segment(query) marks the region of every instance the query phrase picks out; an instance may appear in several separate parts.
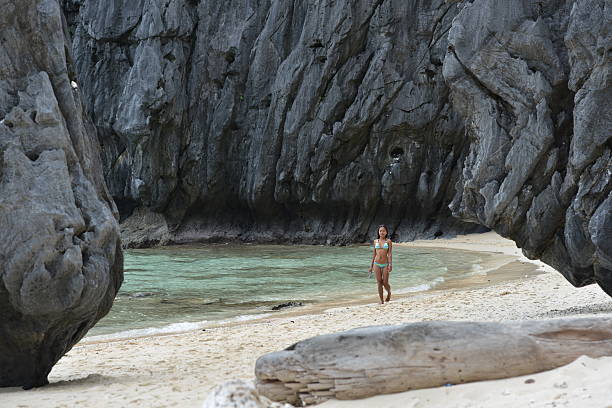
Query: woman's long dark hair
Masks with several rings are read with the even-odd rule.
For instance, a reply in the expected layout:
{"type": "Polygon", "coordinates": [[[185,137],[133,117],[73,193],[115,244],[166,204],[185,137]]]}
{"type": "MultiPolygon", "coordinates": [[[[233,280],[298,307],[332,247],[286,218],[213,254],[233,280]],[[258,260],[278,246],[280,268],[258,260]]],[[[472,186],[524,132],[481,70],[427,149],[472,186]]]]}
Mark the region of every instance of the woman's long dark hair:
{"type": "Polygon", "coordinates": [[[381,227],[385,228],[386,232],[387,232],[386,239],[389,239],[389,230],[387,226],[383,224],[382,224],[378,226],[377,231],[377,239],[380,239],[379,230],[381,227]]]}

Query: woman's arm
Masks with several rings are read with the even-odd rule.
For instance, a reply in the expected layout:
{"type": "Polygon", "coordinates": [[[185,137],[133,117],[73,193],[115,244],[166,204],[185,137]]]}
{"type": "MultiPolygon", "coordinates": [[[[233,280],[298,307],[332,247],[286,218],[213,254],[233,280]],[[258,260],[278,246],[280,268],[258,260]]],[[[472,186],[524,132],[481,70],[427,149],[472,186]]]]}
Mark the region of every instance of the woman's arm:
{"type": "Polygon", "coordinates": [[[374,240],[373,249],[373,255],[370,268],[369,267],[369,272],[371,272],[372,271],[374,262],[376,255],[375,241],[374,240]]]}
{"type": "Polygon", "coordinates": [[[388,271],[391,272],[392,270],[392,241],[390,240],[388,240],[389,247],[388,252],[388,264],[389,262],[388,271]]]}

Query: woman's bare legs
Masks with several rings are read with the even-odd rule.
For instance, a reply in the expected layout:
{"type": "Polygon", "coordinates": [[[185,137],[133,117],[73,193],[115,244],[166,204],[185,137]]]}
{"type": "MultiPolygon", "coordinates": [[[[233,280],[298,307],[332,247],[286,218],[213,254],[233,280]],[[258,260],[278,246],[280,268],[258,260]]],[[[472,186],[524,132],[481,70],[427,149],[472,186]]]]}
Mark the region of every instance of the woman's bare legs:
{"type": "Polygon", "coordinates": [[[384,296],[383,289],[383,273],[382,268],[378,267],[379,266],[374,266],[374,270],[378,285],[378,291],[380,299],[380,303],[384,305],[383,294],[384,296]]]}
{"type": "MultiPolygon", "coordinates": [[[[385,267],[382,274],[382,285],[387,291],[386,303],[387,302],[389,302],[391,298],[391,290],[389,282],[389,276],[390,274],[388,270],[388,267],[385,267]]],[[[381,300],[382,298],[382,289],[380,283],[379,286],[379,290],[381,293],[381,300]]]]}

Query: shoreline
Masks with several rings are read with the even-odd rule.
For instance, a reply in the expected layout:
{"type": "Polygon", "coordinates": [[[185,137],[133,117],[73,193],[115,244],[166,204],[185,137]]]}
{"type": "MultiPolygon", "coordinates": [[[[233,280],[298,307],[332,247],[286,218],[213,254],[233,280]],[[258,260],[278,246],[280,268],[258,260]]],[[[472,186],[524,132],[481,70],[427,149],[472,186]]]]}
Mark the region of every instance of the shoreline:
{"type": "Polygon", "coordinates": [[[281,350],[300,340],[317,335],[347,330],[354,327],[393,324],[432,320],[515,320],[606,313],[612,313],[612,301],[597,285],[575,289],[559,274],[550,267],[541,268],[542,262],[525,260],[511,242],[493,233],[458,236],[452,240],[418,241],[396,245],[440,247],[451,249],[470,250],[460,246],[468,245],[478,252],[497,252],[503,260],[512,259],[485,275],[475,275],[459,287],[441,288],[398,296],[384,306],[373,303],[377,298],[374,292],[370,302],[354,305],[339,300],[337,305],[306,313],[298,308],[259,319],[179,333],[78,344],[61,359],[51,372],[48,386],[27,391],[16,388],[0,389],[0,399],[9,406],[36,407],[93,407],[113,406],[199,407],[214,386],[232,379],[252,380],[255,360],[265,353],[281,350]],[[506,280],[506,274],[512,275],[516,279],[506,280]]]}
{"type": "MultiPolygon", "coordinates": [[[[515,253],[495,251],[488,247],[474,249],[467,245],[463,245],[454,238],[433,241],[423,240],[395,243],[398,246],[418,248],[429,248],[447,251],[482,253],[489,255],[493,254],[498,256],[478,265],[482,268],[467,275],[448,278],[436,283],[432,283],[430,287],[420,290],[410,290],[422,285],[401,288],[393,291],[393,301],[403,301],[407,298],[422,295],[442,290],[483,287],[489,286],[499,282],[504,282],[533,277],[541,273],[534,262],[523,258],[534,265],[530,268],[522,259],[518,262],[515,253]]],[[[269,311],[258,313],[238,315],[228,319],[178,322],[138,329],[129,329],[111,333],[88,336],[84,337],[78,344],[83,345],[179,334],[192,332],[197,330],[254,323],[267,319],[294,317],[322,313],[326,310],[344,306],[353,307],[378,305],[374,281],[372,281],[372,294],[360,294],[354,299],[328,300],[310,303],[297,307],[290,307],[281,311],[269,311]],[[184,329],[171,327],[180,325],[192,326],[184,329]],[[149,334],[145,331],[154,331],[149,334]]]]}

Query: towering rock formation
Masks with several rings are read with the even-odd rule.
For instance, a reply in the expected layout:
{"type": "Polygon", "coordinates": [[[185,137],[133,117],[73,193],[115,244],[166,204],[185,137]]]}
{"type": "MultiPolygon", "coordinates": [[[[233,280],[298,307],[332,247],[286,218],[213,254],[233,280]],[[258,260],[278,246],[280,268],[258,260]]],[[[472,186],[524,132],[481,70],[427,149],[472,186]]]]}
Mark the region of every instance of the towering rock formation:
{"type": "Polygon", "coordinates": [[[38,386],[47,383],[47,376],[54,363],[77,342],[109,309],[122,281],[122,255],[115,207],[105,187],[95,130],[84,116],[79,91],[71,86],[72,67],[69,56],[70,42],[64,30],[60,6],[56,0],[23,0],[19,2],[0,0],[0,28],[0,160],[0,386],[38,386]]]}
{"type": "Polygon", "coordinates": [[[466,148],[463,121],[451,107],[441,71],[447,44],[446,34],[458,8],[441,0],[426,2],[400,0],[320,1],[151,1],[85,1],[73,0],[63,2],[73,21],[75,59],[80,86],[100,136],[108,186],[122,213],[128,244],[138,245],[175,240],[227,238],[320,242],[329,237],[334,243],[367,239],[378,223],[387,222],[400,239],[474,230],[480,227],[453,219],[448,209],[460,171],[459,161],[466,148]]]}
{"type": "Polygon", "coordinates": [[[525,1],[477,0],[463,5],[449,32],[449,47],[444,63],[444,75],[451,90],[453,105],[465,118],[470,148],[451,208],[455,216],[485,225],[514,240],[529,258],[540,259],[556,268],[576,287],[597,282],[612,296],[612,63],[612,2],[608,0],[525,1]]]}
{"type": "Polygon", "coordinates": [[[77,72],[103,148],[106,178],[125,218],[126,235],[133,244],[220,237],[316,241],[328,236],[337,242],[365,239],[379,221],[388,221],[401,240],[440,232],[469,230],[470,226],[451,219],[446,205],[462,220],[481,224],[515,240],[528,256],[549,262],[577,286],[597,282],[612,294],[612,237],[610,81],[610,0],[538,0],[409,1],[405,0],[298,1],[271,0],[191,1],[63,0],[73,25],[77,72]]]}

